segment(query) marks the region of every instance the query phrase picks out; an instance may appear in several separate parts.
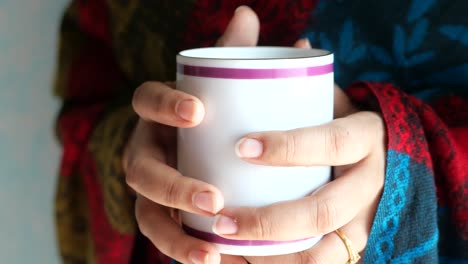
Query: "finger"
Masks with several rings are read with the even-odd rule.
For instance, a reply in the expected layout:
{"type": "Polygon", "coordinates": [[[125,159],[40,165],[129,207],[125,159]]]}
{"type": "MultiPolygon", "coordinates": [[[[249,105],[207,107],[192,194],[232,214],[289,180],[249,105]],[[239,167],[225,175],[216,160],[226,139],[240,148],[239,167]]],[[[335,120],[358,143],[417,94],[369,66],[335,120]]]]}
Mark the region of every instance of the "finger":
{"type": "Polygon", "coordinates": [[[304,38],[297,40],[294,45],[294,47],[299,48],[307,49],[311,49],[311,46],[309,41],[308,38],[304,38]]]}
{"type": "MultiPolygon", "coordinates": [[[[335,232],[332,232],[323,237],[324,238],[311,248],[305,251],[297,253],[277,256],[259,257],[246,257],[249,262],[257,264],[279,264],[288,263],[307,264],[311,263],[318,264],[341,264],[345,263],[350,259],[346,248],[343,242],[335,232]]],[[[353,224],[353,226],[349,225],[340,229],[348,238],[351,241],[353,246],[356,251],[360,252],[364,250],[369,234],[366,230],[358,226],[362,226],[359,222],[358,225],[353,224]]]]}
{"type": "Polygon", "coordinates": [[[170,166],[175,166],[176,162],[176,154],[173,146],[176,146],[176,128],[167,126],[157,123],[146,121],[140,118],[130,136],[129,142],[126,147],[123,154],[122,160],[124,172],[127,173],[128,171],[129,164],[135,161],[135,158],[142,156],[157,156],[159,160],[163,160],[170,166]]]}
{"type": "Polygon", "coordinates": [[[366,157],[377,142],[383,142],[384,134],[383,122],[379,114],[372,112],[359,112],[344,118],[336,119],[329,123],[323,125],[305,128],[301,128],[288,131],[277,131],[257,133],[253,133],[246,136],[238,141],[235,147],[236,154],[245,160],[253,163],[277,166],[299,166],[322,165],[330,165],[334,166],[354,163],[366,157]]]}
{"type": "Polygon", "coordinates": [[[342,176],[322,187],[309,196],[298,200],[281,202],[268,206],[256,208],[250,207],[224,208],[216,217],[213,226],[213,231],[219,235],[231,239],[254,240],[291,240],[302,239],[322,235],[333,231],[349,222],[359,214],[364,208],[368,208],[378,198],[383,185],[383,179],[372,179],[372,177],[379,178],[373,174],[381,172],[368,159],[350,169],[342,176]]]}
{"type": "Polygon", "coordinates": [[[138,196],[136,203],[136,218],[141,232],[164,254],[173,258],[182,263],[193,263],[216,264],[220,264],[220,255],[215,246],[209,243],[192,237],[185,234],[179,225],[172,220],[165,209],[158,205],[153,203],[144,197],[138,196]]]}
{"type": "Polygon", "coordinates": [[[239,6],[236,10],[223,35],[217,40],[216,46],[255,46],[258,41],[260,27],[260,23],[258,18],[254,11],[250,8],[246,6],[239,6]]]}
{"type": "Polygon", "coordinates": [[[220,191],[214,186],[189,177],[182,176],[180,172],[160,161],[161,155],[155,149],[150,156],[144,152],[129,162],[126,178],[127,184],[139,194],[158,204],[199,214],[208,215],[212,215],[220,210],[224,205],[224,200],[220,191]]]}
{"type": "Polygon", "coordinates": [[[181,127],[192,127],[200,123],[204,117],[205,111],[203,104],[198,98],[174,89],[165,84],[158,82],[146,82],[136,89],[134,94],[132,103],[135,111],[141,118],[170,126],[181,127]]]}
{"type": "MultiPolygon", "coordinates": [[[[300,253],[298,256],[303,262],[301,263],[311,263],[338,264],[346,263],[350,258],[347,248],[341,238],[335,232],[331,232],[324,237],[320,242],[310,249],[300,253]]],[[[339,230],[346,235],[346,236],[352,244],[353,250],[360,252],[364,251],[369,236],[369,232],[367,229],[365,224],[354,221],[339,230]]]]}
{"type": "MultiPolygon", "coordinates": [[[[349,258],[347,249],[344,243],[338,235],[334,232],[331,232],[326,235],[315,245],[311,248],[305,251],[293,254],[279,256],[265,257],[246,257],[249,262],[257,264],[265,264],[300,263],[331,264],[339,264],[346,263],[349,258]]],[[[370,233],[375,212],[378,204],[378,200],[376,200],[373,206],[367,210],[361,211],[351,222],[338,229],[351,241],[353,249],[359,252],[364,252],[370,233]]],[[[362,253],[360,256],[363,257],[362,253]]]]}

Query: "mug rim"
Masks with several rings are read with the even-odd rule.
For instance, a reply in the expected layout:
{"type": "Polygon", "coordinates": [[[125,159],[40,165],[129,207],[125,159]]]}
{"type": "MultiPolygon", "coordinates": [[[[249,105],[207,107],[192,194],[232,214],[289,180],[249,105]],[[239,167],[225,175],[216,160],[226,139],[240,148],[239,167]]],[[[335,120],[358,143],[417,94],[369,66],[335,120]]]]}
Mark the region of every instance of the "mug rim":
{"type": "Polygon", "coordinates": [[[273,46],[236,46],[232,47],[209,47],[189,49],[180,51],[177,56],[183,58],[201,60],[233,61],[252,61],[285,60],[290,60],[307,59],[324,57],[328,56],[333,55],[333,52],[323,49],[308,49],[291,47],[273,46]],[[191,56],[183,53],[188,53],[193,52],[211,50],[209,49],[215,50],[226,49],[252,50],[251,49],[271,50],[275,49],[285,51],[293,51],[307,54],[308,53],[311,55],[308,55],[289,57],[284,56],[280,57],[269,57],[247,58],[228,58],[230,57],[223,58],[212,56],[213,57],[203,56],[191,56]]]}

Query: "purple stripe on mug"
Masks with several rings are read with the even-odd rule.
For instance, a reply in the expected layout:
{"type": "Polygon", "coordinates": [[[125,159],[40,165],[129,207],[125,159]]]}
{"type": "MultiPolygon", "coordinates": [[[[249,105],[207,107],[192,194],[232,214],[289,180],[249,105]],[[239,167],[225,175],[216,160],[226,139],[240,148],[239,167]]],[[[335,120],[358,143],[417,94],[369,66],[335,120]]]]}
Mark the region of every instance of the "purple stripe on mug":
{"type": "Polygon", "coordinates": [[[214,78],[237,79],[268,79],[291,78],[314,76],[327,74],[333,72],[333,64],[329,64],[311,67],[291,68],[260,69],[225,68],[192,66],[190,65],[177,64],[177,72],[184,75],[192,76],[214,78]]]}
{"type": "Polygon", "coordinates": [[[260,240],[236,240],[224,238],[219,236],[215,234],[210,233],[194,229],[183,224],[183,229],[188,235],[210,242],[220,244],[230,245],[237,246],[262,246],[275,245],[293,243],[310,239],[310,238],[301,239],[288,241],[282,241],[260,240]]]}

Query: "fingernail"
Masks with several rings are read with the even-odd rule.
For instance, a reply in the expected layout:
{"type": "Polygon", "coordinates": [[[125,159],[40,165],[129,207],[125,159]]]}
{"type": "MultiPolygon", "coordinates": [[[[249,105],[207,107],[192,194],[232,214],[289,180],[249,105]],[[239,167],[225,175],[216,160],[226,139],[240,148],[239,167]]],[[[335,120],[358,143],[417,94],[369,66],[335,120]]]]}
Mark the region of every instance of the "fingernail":
{"type": "Polygon", "coordinates": [[[213,232],[220,235],[225,235],[234,234],[238,231],[238,226],[236,220],[226,216],[222,215],[217,215],[215,218],[214,223],[212,228],[213,232]]]}
{"type": "Polygon", "coordinates": [[[216,198],[215,194],[214,194],[210,192],[200,192],[202,193],[198,193],[193,196],[193,204],[200,209],[207,212],[216,213],[220,210],[221,210],[222,206],[221,202],[217,199],[216,198]]]}
{"type": "Polygon", "coordinates": [[[189,257],[190,261],[194,264],[208,264],[209,262],[209,255],[207,252],[198,250],[194,250],[189,253],[189,257]]]}
{"type": "Polygon", "coordinates": [[[236,153],[238,157],[245,158],[256,158],[260,157],[263,152],[263,144],[259,140],[248,138],[243,138],[237,142],[235,148],[236,153]]]}
{"type": "Polygon", "coordinates": [[[179,102],[176,106],[176,112],[179,117],[187,121],[196,122],[201,121],[202,117],[203,119],[203,114],[202,107],[199,103],[193,100],[189,99],[190,100],[184,100],[179,102]]]}

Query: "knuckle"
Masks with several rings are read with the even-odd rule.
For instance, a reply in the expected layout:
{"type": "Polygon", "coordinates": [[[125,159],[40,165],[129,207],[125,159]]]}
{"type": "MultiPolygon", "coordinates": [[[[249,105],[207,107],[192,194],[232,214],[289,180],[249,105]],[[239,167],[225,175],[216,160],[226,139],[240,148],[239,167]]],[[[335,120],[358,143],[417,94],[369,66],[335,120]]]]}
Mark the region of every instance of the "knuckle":
{"type": "Polygon", "coordinates": [[[141,110],[141,102],[143,98],[145,98],[146,91],[150,85],[149,82],[145,82],[135,89],[132,99],[132,105],[135,111],[138,112],[141,110]]]}
{"type": "Polygon", "coordinates": [[[128,165],[127,171],[125,177],[125,178],[127,185],[133,188],[138,187],[139,183],[139,177],[142,172],[143,168],[143,165],[140,159],[130,159],[128,165]]]}
{"type": "Polygon", "coordinates": [[[254,219],[253,232],[252,232],[255,237],[255,238],[263,240],[268,239],[272,237],[272,226],[270,217],[262,211],[256,211],[254,215],[254,219]]]}
{"type": "Polygon", "coordinates": [[[325,131],[326,153],[330,161],[334,162],[338,161],[343,154],[345,147],[347,141],[349,136],[349,131],[345,128],[341,126],[336,125],[332,125],[325,131]]]}
{"type": "Polygon", "coordinates": [[[300,252],[300,260],[299,258],[300,264],[323,264],[326,262],[323,262],[320,258],[315,255],[311,254],[311,252],[307,251],[300,252]]]}
{"type": "Polygon", "coordinates": [[[296,155],[299,143],[299,137],[294,133],[288,131],[286,132],[281,132],[281,136],[282,142],[280,151],[282,159],[286,164],[291,164],[295,162],[296,155]]]}
{"type": "Polygon", "coordinates": [[[168,90],[164,89],[156,93],[153,93],[151,97],[151,102],[155,107],[156,110],[162,109],[165,104],[167,95],[172,90],[168,90]]]}
{"type": "Polygon", "coordinates": [[[132,101],[132,105],[134,109],[139,115],[146,116],[152,116],[152,113],[160,113],[166,104],[166,98],[171,89],[156,89],[159,87],[153,82],[145,82],[136,89],[133,96],[132,101]]]}
{"type": "Polygon", "coordinates": [[[287,133],[287,139],[286,156],[286,160],[288,163],[292,163],[294,161],[298,144],[298,137],[294,134],[296,133],[287,133]]]}
{"type": "Polygon", "coordinates": [[[173,180],[168,180],[165,184],[163,188],[160,190],[164,193],[162,193],[162,202],[163,202],[165,206],[173,207],[177,207],[181,196],[180,187],[178,183],[177,185],[177,182],[173,180]]]}
{"type": "Polygon", "coordinates": [[[328,201],[326,199],[325,201],[321,201],[317,203],[316,210],[316,230],[320,233],[326,233],[332,229],[333,229],[334,225],[336,221],[337,211],[335,206],[328,201]]]}

